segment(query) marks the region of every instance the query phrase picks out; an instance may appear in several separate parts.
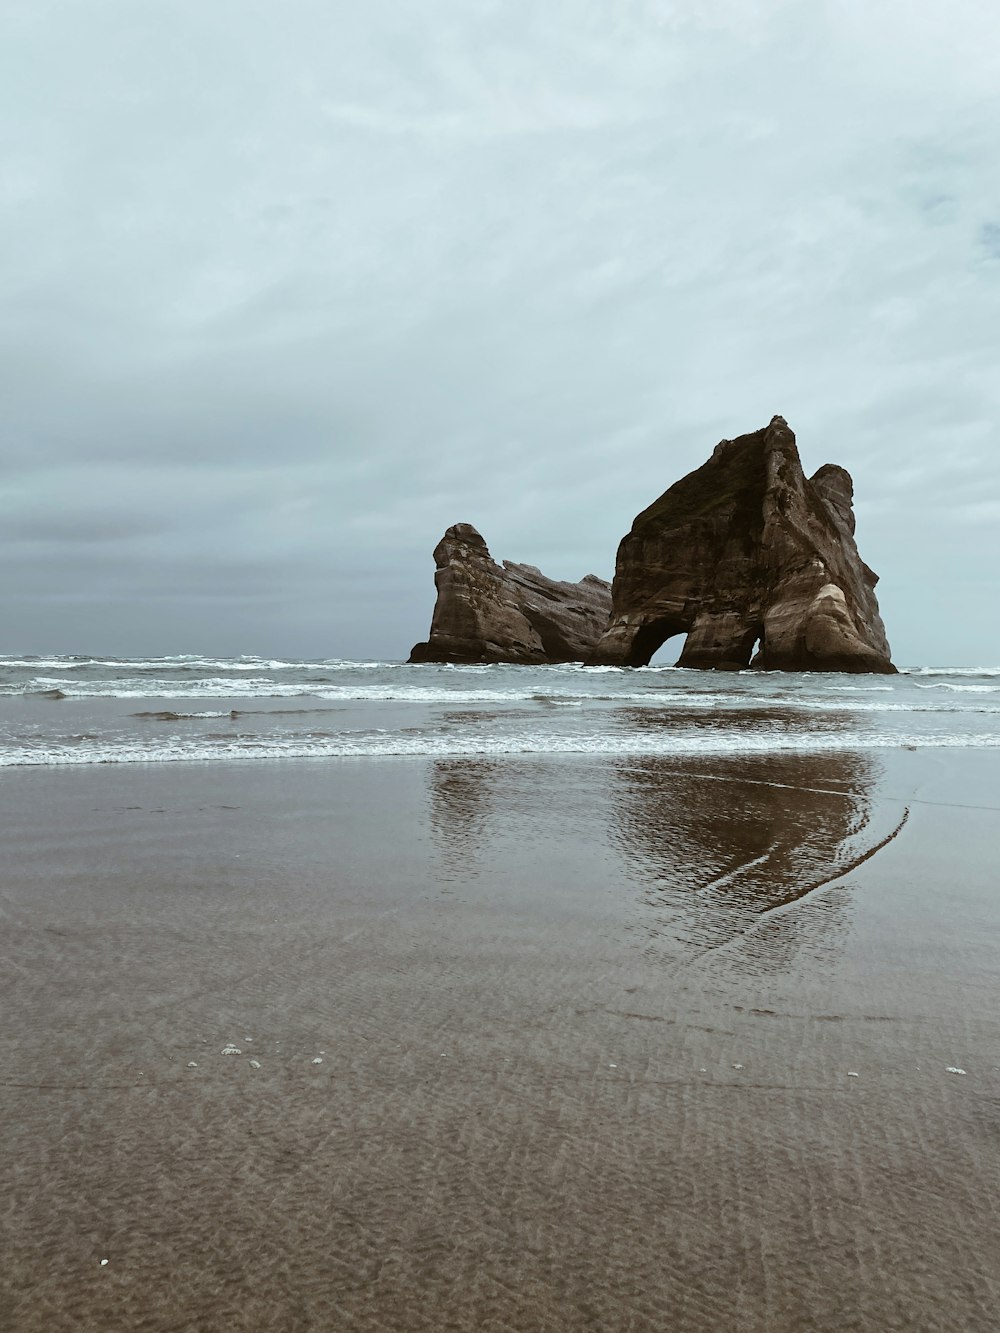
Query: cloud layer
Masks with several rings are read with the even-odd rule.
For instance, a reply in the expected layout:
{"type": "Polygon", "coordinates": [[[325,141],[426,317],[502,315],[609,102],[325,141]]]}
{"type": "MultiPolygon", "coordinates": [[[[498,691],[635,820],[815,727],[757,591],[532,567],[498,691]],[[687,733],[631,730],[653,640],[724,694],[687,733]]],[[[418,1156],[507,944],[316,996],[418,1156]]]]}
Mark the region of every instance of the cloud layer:
{"type": "Polygon", "coordinates": [[[728,3],[453,0],[340,2],[33,0],[5,7],[0,75],[3,175],[0,191],[0,380],[5,466],[0,521],[4,650],[148,653],[194,651],[401,657],[426,630],[433,598],[431,550],[447,523],[474,521],[498,556],[530,561],[557,578],[612,572],[615,548],[635,513],[727,436],[756,428],[780,411],[797,432],[806,470],[836,460],[855,474],[861,552],[883,576],[879,594],[897,661],[1000,661],[995,608],[1000,590],[1000,43],[989,6],[961,0],[944,9],[896,0],[728,3]]]}

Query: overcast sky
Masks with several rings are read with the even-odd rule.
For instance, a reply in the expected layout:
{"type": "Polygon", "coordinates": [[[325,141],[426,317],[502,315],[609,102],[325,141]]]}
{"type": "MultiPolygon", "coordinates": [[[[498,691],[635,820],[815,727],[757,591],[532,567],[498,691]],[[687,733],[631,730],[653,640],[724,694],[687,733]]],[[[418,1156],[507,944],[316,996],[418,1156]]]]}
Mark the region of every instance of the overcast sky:
{"type": "Polygon", "coordinates": [[[0,18],[0,487],[0,651],[160,654],[188,652],[401,657],[426,634],[434,598],[432,549],[448,523],[474,522],[496,556],[535,563],[553,577],[612,576],[616,546],[637,512],[726,438],[787,417],[807,470],[836,461],[854,474],[861,555],[883,576],[878,592],[897,663],[1000,663],[1000,12],[991,0],[240,0],[5,0],[0,18]]]}

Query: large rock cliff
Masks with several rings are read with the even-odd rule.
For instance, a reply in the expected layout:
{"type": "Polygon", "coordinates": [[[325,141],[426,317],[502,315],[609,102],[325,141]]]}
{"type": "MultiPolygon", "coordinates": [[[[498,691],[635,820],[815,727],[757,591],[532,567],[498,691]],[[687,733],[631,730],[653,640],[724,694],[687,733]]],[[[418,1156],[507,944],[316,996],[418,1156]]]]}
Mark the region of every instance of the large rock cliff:
{"type": "Polygon", "coordinates": [[[608,622],[611,608],[611,584],[591,574],[578,583],[552,581],[533,566],[504,561],[502,567],[494,562],[482,536],[472,525],[461,523],[450,527],[434,551],[437,597],[428,641],[414,645],[409,662],[496,663],[537,664],[582,660],[592,652],[608,622]]]}
{"type": "Polygon", "coordinates": [[[706,464],[677,482],[637,518],[618,550],[611,621],[589,660],[596,663],[643,666],[669,636],[687,634],[678,665],[701,668],[888,672],[894,671],[874,591],[877,577],[861,560],[854,539],[853,488],[850,475],[840,467],[826,464],[809,480],[804,477],[793,432],[779,415],[765,429],[720,443],[706,464]]]}

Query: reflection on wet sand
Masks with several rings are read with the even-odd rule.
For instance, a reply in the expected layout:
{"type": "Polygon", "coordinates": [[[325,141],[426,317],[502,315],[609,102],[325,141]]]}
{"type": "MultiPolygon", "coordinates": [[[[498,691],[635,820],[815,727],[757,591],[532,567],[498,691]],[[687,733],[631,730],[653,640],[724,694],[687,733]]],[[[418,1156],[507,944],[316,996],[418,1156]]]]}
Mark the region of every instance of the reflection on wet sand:
{"type": "MultiPolygon", "coordinates": [[[[439,858],[438,874],[445,879],[478,877],[488,870],[500,889],[508,878],[533,873],[539,855],[549,855],[553,844],[571,838],[574,854],[583,842],[589,847],[605,847],[607,764],[571,758],[553,762],[507,755],[500,757],[459,757],[435,760],[429,767],[430,825],[439,858]]],[[[561,883],[573,882],[575,855],[563,851],[556,862],[561,883]]]]}
{"type": "MultiPolygon", "coordinates": [[[[850,918],[851,887],[844,877],[879,850],[905,823],[907,811],[899,802],[880,798],[883,766],[872,752],[775,752],[694,756],[662,754],[538,762],[465,757],[438,761],[430,769],[430,811],[440,882],[452,883],[492,877],[501,893],[512,876],[522,876],[554,840],[566,849],[551,870],[582,912],[597,894],[620,901],[621,917],[610,927],[641,939],[643,949],[687,965],[713,959],[736,971],[774,971],[795,965],[804,948],[814,958],[836,954],[850,918]]],[[[670,715],[637,712],[630,725],[669,730],[670,715]]],[[[746,724],[759,730],[764,718],[753,714],[746,724]]]]}
{"type": "Polygon", "coordinates": [[[479,758],[457,758],[435,761],[430,768],[430,820],[440,856],[439,873],[442,879],[452,880],[477,874],[480,856],[490,836],[490,818],[494,810],[498,761],[479,758]]]}
{"type": "Polygon", "coordinates": [[[615,791],[616,835],[633,877],[645,884],[643,930],[651,940],[677,942],[694,958],[727,948],[731,965],[753,971],[784,966],[806,942],[823,952],[835,947],[844,926],[850,898],[837,881],[876,852],[905,823],[905,811],[895,804],[875,806],[881,774],[877,761],[864,753],[830,752],[678,759],[647,757],[618,761],[615,791]]]}

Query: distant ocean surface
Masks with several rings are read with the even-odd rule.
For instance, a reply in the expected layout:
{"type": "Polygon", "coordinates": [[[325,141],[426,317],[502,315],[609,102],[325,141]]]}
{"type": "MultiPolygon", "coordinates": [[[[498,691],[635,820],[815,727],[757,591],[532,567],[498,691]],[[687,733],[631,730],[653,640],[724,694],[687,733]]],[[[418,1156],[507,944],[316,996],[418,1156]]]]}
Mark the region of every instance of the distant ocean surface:
{"type": "Polygon", "coordinates": [[[0,766],[412,755],[445,756],[566,753],[687,755],[916,747],[1000,747],[1000,668],[906,668],[897,677],[745,672],[711,673],[660,667],[625,669],[565,665],[537,668],[506,666],[410,666],[395,662],[186,656],[134,660],[82,656],[0,657],[0,766]]]}

